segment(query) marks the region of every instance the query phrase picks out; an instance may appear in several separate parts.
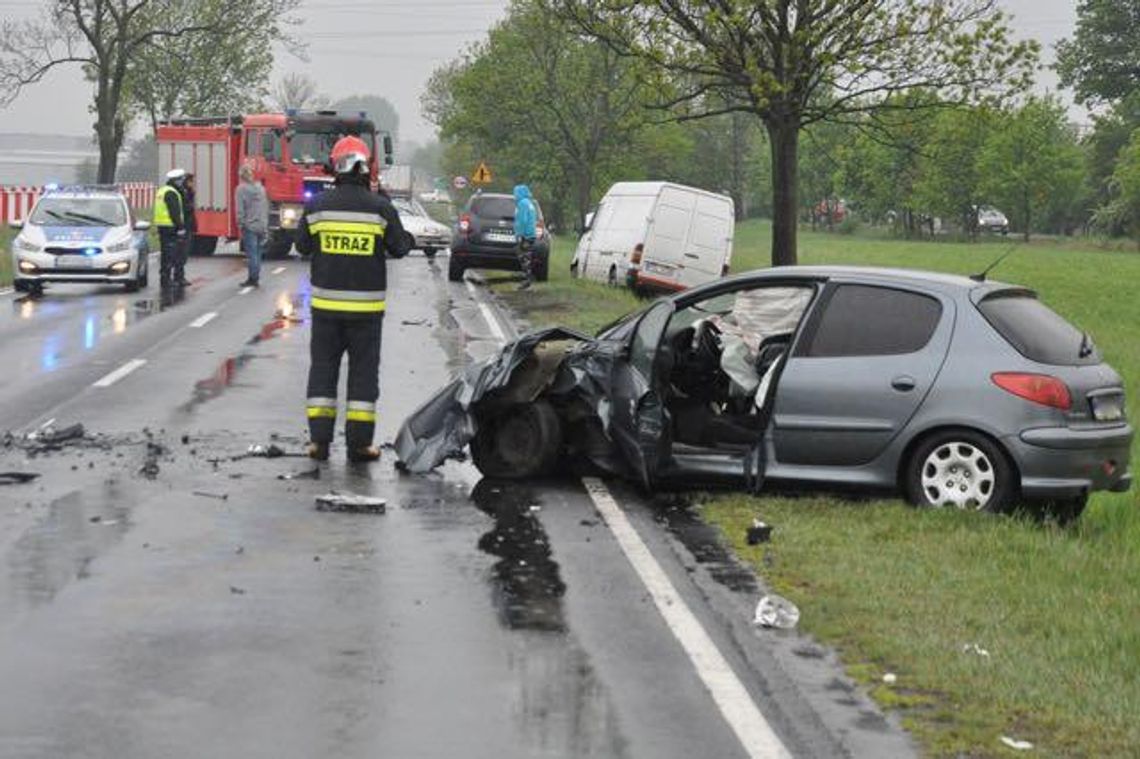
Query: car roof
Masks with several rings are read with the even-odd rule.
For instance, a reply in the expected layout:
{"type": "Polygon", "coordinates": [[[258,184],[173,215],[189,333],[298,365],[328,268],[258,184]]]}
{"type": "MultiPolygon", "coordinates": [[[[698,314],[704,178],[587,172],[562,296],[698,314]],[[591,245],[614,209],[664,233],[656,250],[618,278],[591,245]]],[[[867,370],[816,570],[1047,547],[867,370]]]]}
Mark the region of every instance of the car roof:
{"type": "Polygon", "coordinates": [[[996,281],[979,282],[967,276],[912,269],[878,267],[817,265],[813,266],[788,266],[754,270],[742,273],[718,282],[738,282],[753,279],[778,279],[789,278],[827,280],[842,280],[846,279],[883,284],[899,284],[915,286],[934,286],[944,290],[956,290],[967,293],[980,289],[987,291],[1012,288],[1016,286],[996,281]]]}

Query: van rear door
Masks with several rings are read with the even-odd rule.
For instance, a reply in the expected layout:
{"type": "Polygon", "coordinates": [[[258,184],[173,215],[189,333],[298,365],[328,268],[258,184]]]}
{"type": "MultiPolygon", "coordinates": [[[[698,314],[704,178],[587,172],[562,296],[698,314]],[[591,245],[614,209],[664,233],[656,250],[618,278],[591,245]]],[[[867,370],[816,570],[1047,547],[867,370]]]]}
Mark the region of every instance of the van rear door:
{"type": "Polygon", "coordinates": [[[731,254],[734,225],[734,210],[732,201],[728,198],[701,194],[696,196],[695,208],[690,236],[684,252],[686,260],[685,285],[691,287],[721,278],[731,254]]]}
{"type": "Polygon", "coordinates": [[[696,200],[696,194],[676,187],[666,187],[662,189],[652,213],[648,233],[646,237],[640,279],[649,285],[669,289],[683,289],[686,285],[685,269],[687,262],[684,252],[689,236],[696,200]]]}

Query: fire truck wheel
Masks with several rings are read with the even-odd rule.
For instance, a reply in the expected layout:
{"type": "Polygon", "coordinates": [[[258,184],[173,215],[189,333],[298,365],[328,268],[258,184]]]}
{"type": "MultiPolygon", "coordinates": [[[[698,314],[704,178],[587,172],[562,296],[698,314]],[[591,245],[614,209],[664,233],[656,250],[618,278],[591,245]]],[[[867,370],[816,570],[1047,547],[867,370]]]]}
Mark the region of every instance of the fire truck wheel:
{"type": "Polygon", "coordinates": [[[217,246],[218,238],[207,236],[195,236],[192,242],[191,249],[192,255],[199,256],[209,256],[214,255],[217,246]]]}
{"type": "Polygon", "coordinates": [[[275,230],[270,233],[269,241],[265,253],[265,258],[270,259],[282,259],[287,258],[293,246],[294,238],[293,232],[289,230],[275,230]]]}

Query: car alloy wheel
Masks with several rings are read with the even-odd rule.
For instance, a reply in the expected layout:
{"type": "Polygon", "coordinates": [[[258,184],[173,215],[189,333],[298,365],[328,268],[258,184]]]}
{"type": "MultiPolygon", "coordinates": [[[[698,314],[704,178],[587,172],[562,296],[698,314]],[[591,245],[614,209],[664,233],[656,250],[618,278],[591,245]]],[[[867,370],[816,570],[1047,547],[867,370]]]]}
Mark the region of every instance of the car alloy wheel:
{"type": "Polygon", "coordinates": [[[924,461],[922,472],[922,488],[928,502],[935,506],[952,506],[965,510],[984,510],[994,494],[996,477],[993,463],[984,452],[966,442],[950,442],[935,448],[924,461]]]}

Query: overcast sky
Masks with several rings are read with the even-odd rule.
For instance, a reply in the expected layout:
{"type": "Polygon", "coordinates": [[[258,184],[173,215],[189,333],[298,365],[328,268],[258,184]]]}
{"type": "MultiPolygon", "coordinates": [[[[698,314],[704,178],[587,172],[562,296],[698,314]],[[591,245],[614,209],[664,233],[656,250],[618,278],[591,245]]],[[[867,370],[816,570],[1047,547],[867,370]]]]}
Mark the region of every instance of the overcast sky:
{"type": "MultiPolygon", "coordinates": [[[[309,62],[279,54],[274,78],[290,72],[303,72],[316,79],[322,91],[334,98],[355,94],[382,94],[395,104],[401,116],[401,138],[423,142],[433,137],[433,129],[420,115],[419,96],[433,69],[481,38],[487,29],[504,14],[509,0],[303,0],[298,32],[309,44],[309,62]]],[[[7,110],[0,110],[0,132],[33,132],[82,135],[90,133],[90,88],[75,65],[52,72],[41,84],[26,90],[7,110]]],[[[1013,26],[1019,35],[1042,41],[1044,62],[1052,62],[1054,42],[1072,34],[1076,20],[1075,0],[998,0],[1014,17],[1013,26]]],[[[0,17],[31,18],[44,4],[43,0],[0,0],[0,17]]],[[[1040,74],[1041,89],[1056,89],[1056,79],[1050,70],[1040,74]]],[[[1084,120],[1083,113],[1074,112],[1075,119],[1084,120]]]]}

